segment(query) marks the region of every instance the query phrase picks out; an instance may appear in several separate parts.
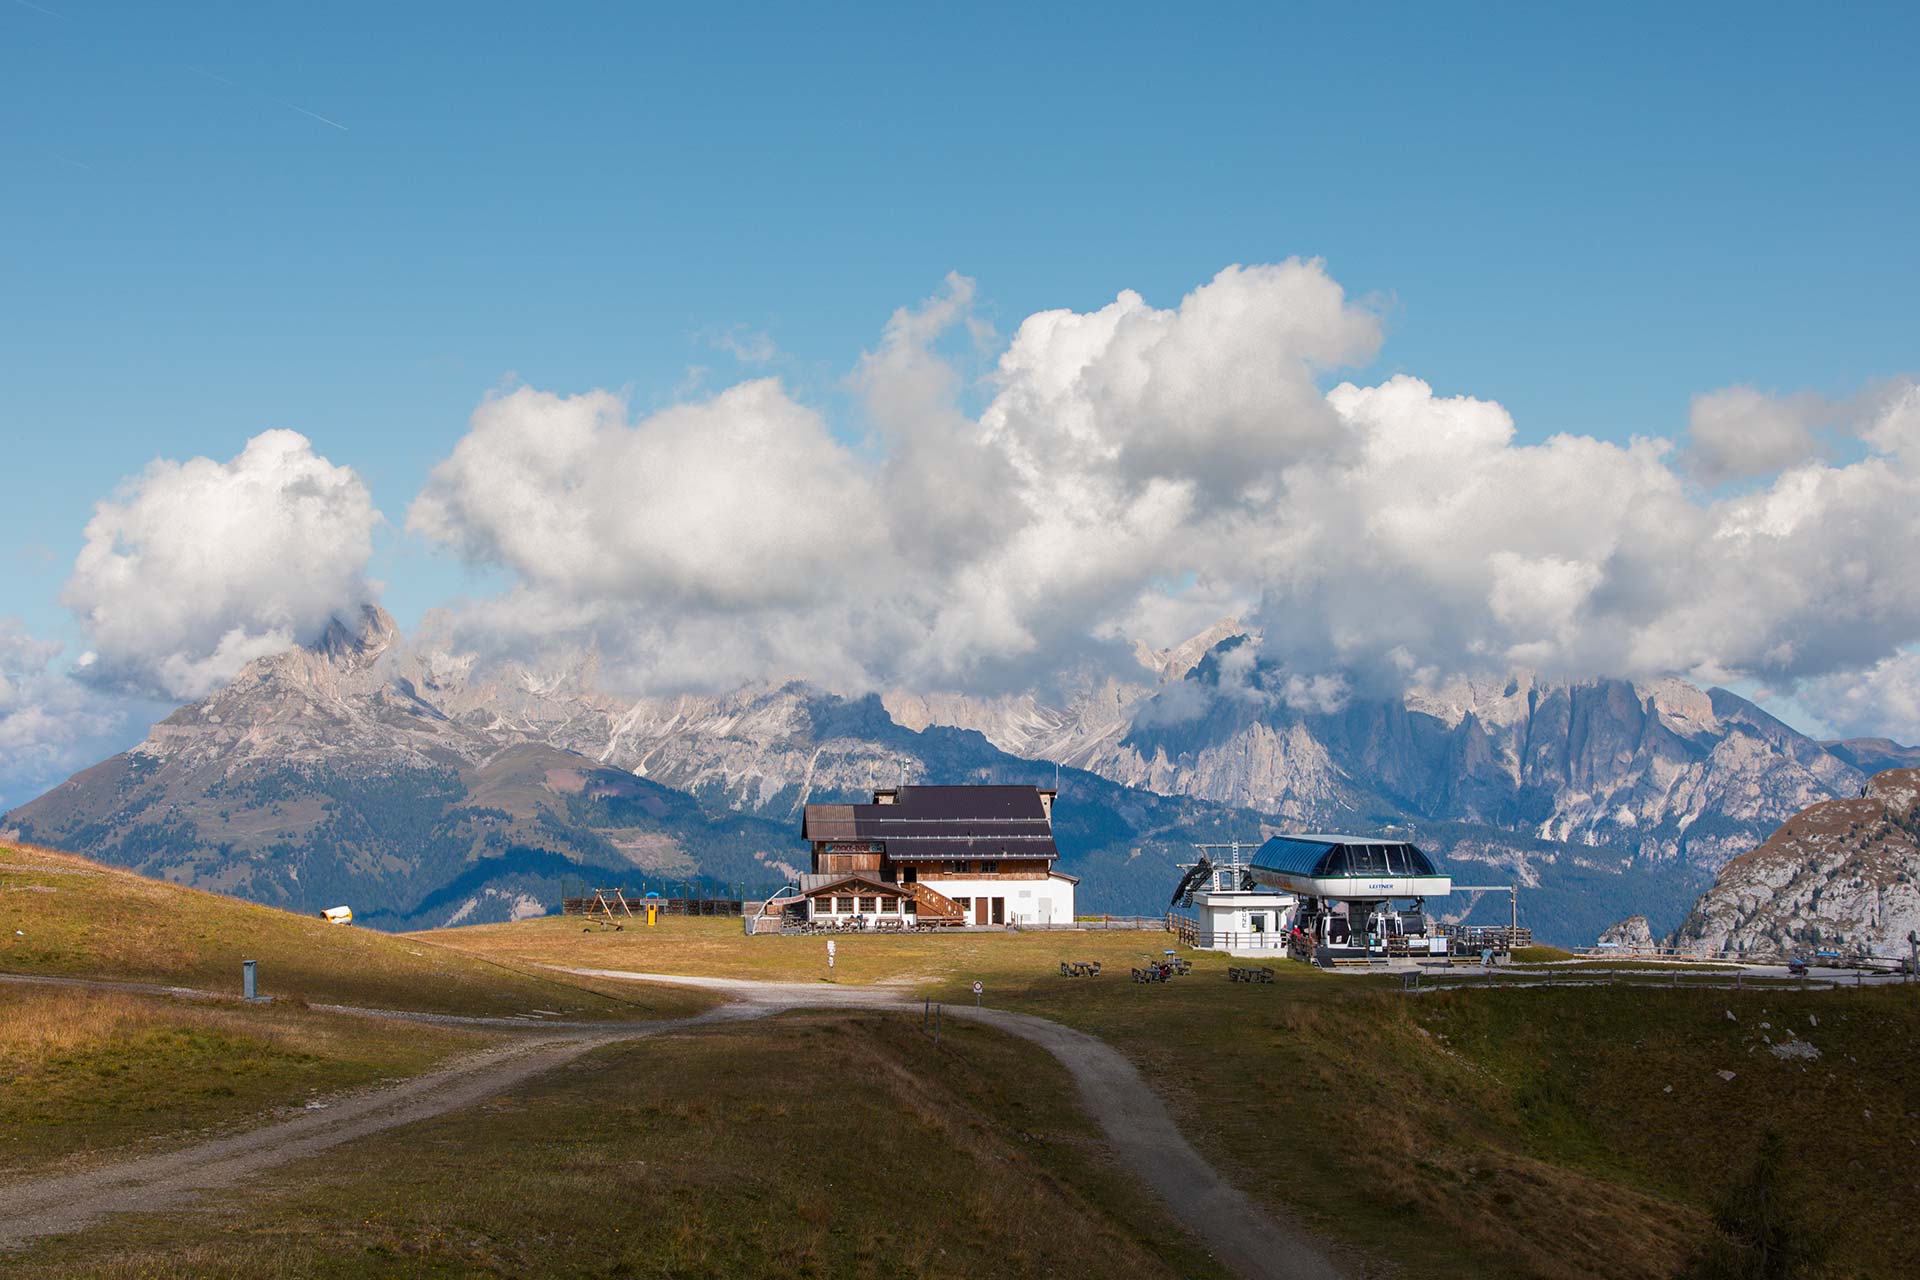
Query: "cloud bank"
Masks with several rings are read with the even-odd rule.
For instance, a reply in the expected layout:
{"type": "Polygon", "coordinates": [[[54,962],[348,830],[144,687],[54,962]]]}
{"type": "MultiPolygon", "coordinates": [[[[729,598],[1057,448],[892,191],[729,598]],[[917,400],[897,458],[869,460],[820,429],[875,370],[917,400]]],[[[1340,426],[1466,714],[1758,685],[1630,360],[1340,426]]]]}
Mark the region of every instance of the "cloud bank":
{"type": "MultiPolygon", "coordinates": [[[[604,679],[623,692],[666,692],[797,675],[851,692],[894,685],[991,693],[1096,668],[1134,676],[1131,641],[1167,647],[1231,613],[1256,627],[1263,647],[1232,656],[1246,693],[1315,711],[1460,675],[1528,668],[1548,678],[1684,676],[1789,696],[1842,732],[1920,739],[1920,391],[1900,378],[1841,400],[1731,386],[1696,397],[1687,434],[1614,443],[1565,433],[1524,444],[1503,407],[1406,376],[1342,381],[1380,353],[1382,321],[1312,260],[1225,269],[1166,309],[1128,290],[1097,310],[1037,312],[1002,340],[976,314],[973,282],[953,275],[927,300],[897,311],[846,380],[859,413],[840,422],[769,376],[642,415],[606,390],[569,395],[525,386],[487,398],[409,508],[407,534],[507,577],[505,590],[454,609],[453,639],[484,658],[594,649],[604,679]],[[985,376],[968,376],[955,346],[987,356],[985,376]]],[[[101,689],[182,700],[205,694],[251,659],[306,639],[377,592],[366,576],[380,515],[363,480],[291,431],[267,431],[229,460],[158,461],[99,504],[64,594],[91,647],[65,678],[47,644],[0,627],[0,749],[53,770],[116,722],[101,689]]]]}
{"type": "Polygon", "coordinates": [[[942,337],[973,321],[972,283],[955,276],[927,302],[898,312],[851,378],[865,421],[839,429],[772,378],[636,419],[608,392],[561,396],[526,388],[488,400],[411,509],[408,529],[475,562],[510,569],[515,588],[464,613],[468,638],[505,649],[589,640],[634,689],[710,685],[795,673],[844,686],[1011,687],[1089,660],[1124,664],[1121,636],[1166,644],[1234,609],[1256,621],[1297,705],[1318,707],[1456,674],[1526,667],[1551,677],[1680,675],[1791,691],[1847,729],[1920,733],[1899,696],[1841,697],[1866,672],[1879,686],[1913,678],[1906,648],[1920,638],[1920,398],[1911,382],[1886,383],[1845,402],[1729,388],[1699,396],[1683,442],[1650,435],[1621,444],[1567,434],[1524,445],[1504,408],[1402,375],[1371,386],[1331,381],[1379,352],[1382,324],[1313,261],[1229,268],[1168,309],[1127,291],[1094,312],[1044,311],[1021,322],[980,389],[941,350],[942,337]],[[1844,464],[1822,456],[1837,430],[1854,453],[1844,464]]]}
{"type": "Polygon", "coordinates": [[[114,749],[131,710],[121,699],[109,697],[60,673],[55,665],[62,646],[30,634],[17,619],[0,619],[0,811],[34,795],[114,749]]]}

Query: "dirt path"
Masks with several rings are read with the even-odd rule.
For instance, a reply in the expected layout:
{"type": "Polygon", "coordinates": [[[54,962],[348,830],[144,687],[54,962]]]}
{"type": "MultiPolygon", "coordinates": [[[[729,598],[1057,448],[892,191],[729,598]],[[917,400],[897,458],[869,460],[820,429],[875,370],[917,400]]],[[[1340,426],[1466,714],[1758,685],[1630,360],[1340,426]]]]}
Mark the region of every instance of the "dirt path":
{"type": "MultiPolygon", "coordinates": [[[[887,986],[764,982],[598,969],[564,969],[575,975],[691,986],[726,995],[731,1002],[692,1018],[633,1024],[536,1023],[510,1018],[461,1017],[332,1006],[338,1012],[494,1027],[520,1032],[513,1041],[392,1087],[358,1094],[284,1121],[177,1150],[72,1174],[0,1186],[0,1250],[39,1236],[76,1230],[115,1212],[151,1212],[190,1203],[201,1193],[232,1186],[267,1169],[381,1131],[469,1106],[607,1043],[805,1008],[912,1010],[920,1003],[887,986]]],[[[1033,1015],[949,1004],[945,1011],[1029,1040],[1054,1056],[1073,1075],[1082,1101],[1122,1160],[1230,1269],[1254,1280],[1339,1280],[1341,1275],[1317,1244],[1230,1185],[1189,1143],[1150,1086],[1124,1055],[1094,1036],[1033,1015]]],[[[0,981],[139,991],[188,998],[211,998],[212,993],[152,984],[0,974],[0,981]]]]}
{"type": "MultiPolygon", "coordinates": [[[[1253,1280],[1340,1280],[1340,1273],[1320,1247],[1295,1225],[1283,1222],[1230,1185],[1189,1143],[1160,1099],[1129,1060],[1101,1039],[1037,1016],[954,1004],[945,1006],[945,1014],[975,1020],[1038,1045],[1058,1060],[1074,1078],[1083,1104],[1099,1124],[1122,1162],[1144,1181],[1227,1267],[1253,1280]]],[[[592,969],[567,969],[577,975],[671,983],[709,989],[770,1012],[782,1008],[822,1007],[912,1010],[921,1005],[885,988],[764,982],[592,969]]]]}
{"type": "Polygon", "coordinates": [[[177,1150],[72,1174],[0,1185],[0,1248],[15,1246],[35,1237],[73,1231],[114,1213],[159,1211],[191,1202],[198,1194],[248,1181],[262,1171],[374,1133],[472,1105],[605,1044],[763,1015],[769,1008],[760,1004],[726,1005],[691,1018],[610,1026],[582,1024],[564,1032],[502,1019],[491,1025],[509,1025],[530,1034],[392,1087],[357,1094],[283,1121],[177,1150]]]}

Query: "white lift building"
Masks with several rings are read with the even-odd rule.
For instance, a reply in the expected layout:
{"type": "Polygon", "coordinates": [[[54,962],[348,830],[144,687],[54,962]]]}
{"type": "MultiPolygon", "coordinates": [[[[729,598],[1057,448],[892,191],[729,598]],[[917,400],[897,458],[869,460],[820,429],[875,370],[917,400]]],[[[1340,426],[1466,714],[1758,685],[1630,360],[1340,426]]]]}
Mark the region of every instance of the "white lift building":
{"type": "Polygon", "coordinates": [[[1227,952],[1238,957],[1285,955],[1300,899],[1294,894],[1250,884],[1242,855],[1253,848],[1236,842],[1229,844],[1196,844],[1200,855],[1174,896],[1176,904],[1193,908],[1190,946],[1227,952]],[[1213,854],[1223,851],[1228,855],[1223,863],[1213,862],[1213,854]]]}

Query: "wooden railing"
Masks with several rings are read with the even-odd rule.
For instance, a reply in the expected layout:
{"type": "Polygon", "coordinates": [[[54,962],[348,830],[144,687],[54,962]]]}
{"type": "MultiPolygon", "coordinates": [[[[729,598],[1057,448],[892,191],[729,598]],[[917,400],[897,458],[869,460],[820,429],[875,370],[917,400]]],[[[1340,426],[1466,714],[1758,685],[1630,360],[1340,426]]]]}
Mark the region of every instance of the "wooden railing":
{"type": "Polygon", "coordinates": [[[923,882],[904,883],[899,886],[903,892],[910,891],[917,904],[919,917],[930,922],[937,920],[962,919],[964,914],[957,902],[923,882]]]}

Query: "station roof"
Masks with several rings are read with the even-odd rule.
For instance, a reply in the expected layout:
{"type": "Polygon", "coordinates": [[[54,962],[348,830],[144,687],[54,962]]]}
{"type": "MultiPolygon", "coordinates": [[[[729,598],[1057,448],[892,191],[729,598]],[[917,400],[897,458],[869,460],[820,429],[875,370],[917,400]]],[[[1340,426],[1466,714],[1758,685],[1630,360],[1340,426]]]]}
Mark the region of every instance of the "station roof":
{"type": "Polygon", "coordinates": [[[804,810],[801,835],[807,841],[883,842],[892,859],[967,859],[982,858],[1055,859],[1058,855],[1042,790],[1031,786],[984,785],[980,786],[905,786],[882,794],[892,796],[890,803],[807,805],[804,810]]]}
{"type": "Polygon", "coordinates": [[[1272,837],[1256,852],[1250,864],[1254,869],[1309,878],[1362,877],[1429,877],[1443,875],[1432,859],[1415,845],[1401,840],[1333,834],[1313,834],[1272,837]]]}
{"type": "Polygon", "coordinates": [[[857,873],[820,874],[814,873],[800,875],[798,883],[802,894],[808,896],[830,891],[848,891],[860,888],[883,894],[899,896],[911,896],[911,889],[887,883],[879,879],[877,873],[857,873]]]}

